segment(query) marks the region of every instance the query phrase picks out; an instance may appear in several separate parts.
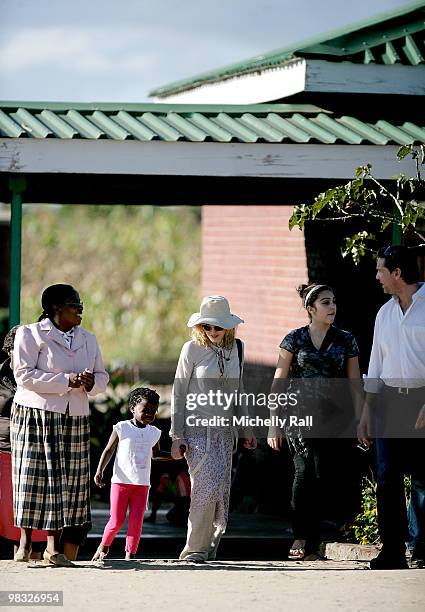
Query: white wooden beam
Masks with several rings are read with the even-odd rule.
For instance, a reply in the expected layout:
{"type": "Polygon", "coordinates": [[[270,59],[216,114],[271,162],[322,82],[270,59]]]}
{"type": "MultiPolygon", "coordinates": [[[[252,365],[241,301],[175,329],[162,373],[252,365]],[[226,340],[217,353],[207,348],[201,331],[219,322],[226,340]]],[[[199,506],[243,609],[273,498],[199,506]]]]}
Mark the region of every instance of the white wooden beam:
{"type": "Polygon", "coordinates": [[[213,82],[202,84],[190,89],[169,96],[152,98],[154,102],[201,104],[248,104],[263,103],[287,97],[303,91],[305,87],[306,71],[306,63],[304,59],[299,58],[287,61],[284,65],[223,79],[213,82]]]}
{"type": "Polygon", "coordinates": [[[351,178],[357,166],[371,162],[377,178],[386,179],[402,171],[408,174],[415,172],[412,163],[407,159],[400,163],[395,159],[399,146],[302,144],[268,144],[264,143],[246,144],[236,143],[232,144],[212,143],[116,141],[109,140],[13,139],[0,139],[0,173],[67,173],[141,175],[267,177],[308,178],[351,178]]]}

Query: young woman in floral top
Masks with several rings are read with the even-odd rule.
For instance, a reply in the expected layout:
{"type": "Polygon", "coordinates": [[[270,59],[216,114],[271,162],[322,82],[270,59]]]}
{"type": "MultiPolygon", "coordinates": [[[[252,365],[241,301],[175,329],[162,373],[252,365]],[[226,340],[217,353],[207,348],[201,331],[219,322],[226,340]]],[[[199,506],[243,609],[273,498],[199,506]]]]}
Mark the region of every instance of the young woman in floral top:
{"type": "MultiPolygon", "coordinates": [[[[274,387],[286,379],[291,379],[292,385],[298,379],[311,379],[298,382],[302,390],[304,409],[308,404],[312,408],[311,413],[319,412],[322,407],[327,408],[326,403],[317,398],[317,379],[336,379],[341,378],[360,379],[358,360],[359,351],[354,336],[349,332],[339,329],[333,325],[336,313],[336,303],[333,289],[326,285],[301,285],[298,291],[310,320],[309,325],[295,329],[288,333],[280,344],[280,352],[275,375],[274,387]],[[305,398],[309,389],[313,391],[310,397],[305,398]]],[[[284,430],[289,443],[295,469],[292,493],[292,500],[294,541],[289,554],[289,559],[317,559],[316,551],[319,543],[321,514],[319,506],[321,485],[323,477],[323,459],[324,447],[329,442],[318,437],[304,438],[303,427],[289,427],[284,430]]],[[[272,449],[280,450],[283,443],[282,430],[273,429],[269,434],[268,442],[272,449]]]]}

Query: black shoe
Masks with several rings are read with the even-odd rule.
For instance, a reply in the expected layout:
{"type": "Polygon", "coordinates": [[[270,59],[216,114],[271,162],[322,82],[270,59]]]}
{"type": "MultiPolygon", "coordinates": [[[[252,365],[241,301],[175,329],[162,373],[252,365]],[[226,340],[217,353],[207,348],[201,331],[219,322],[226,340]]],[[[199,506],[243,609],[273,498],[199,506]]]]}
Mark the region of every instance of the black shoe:
{"type": "Polygon", "coordinates": [[[404,554],[398,551],[394,552],[389,552],[382,550],[377,557],[370,561],[370,569],[375,570],[387,570],[408,569],[407,561],[404,554]]]}

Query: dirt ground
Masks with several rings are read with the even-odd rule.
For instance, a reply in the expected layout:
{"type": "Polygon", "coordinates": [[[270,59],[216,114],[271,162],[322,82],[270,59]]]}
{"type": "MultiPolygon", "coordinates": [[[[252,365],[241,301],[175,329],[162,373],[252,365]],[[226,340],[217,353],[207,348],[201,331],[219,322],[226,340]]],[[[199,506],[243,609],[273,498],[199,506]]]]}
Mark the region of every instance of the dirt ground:
{"type": "MultiPolygon", "coordinates": [[[[307,562],[287,561],[213,562],[202,566],[170,560],[137,560],[133,561],[109,560],[102,565],[84,561],[78,562],[76,568],[58,568],[39,562],[20,564],[9,561],[0,561],[0,590],[24,590],[63,591],[64,610],[102,612],[124,610],[169,610],[173,612],[210,611],[231,612],[257,610],[264,612],[279,610],[302,611],[306,610],[350,612],[367,610],[376,611],[419,612],[424,610],[425,592],[425,570],[383,571],[369,571],[366,563],[326,561],[307,562]]],[[[25,606],[25,610],[42,610],[40,606],[25,606]]]]}

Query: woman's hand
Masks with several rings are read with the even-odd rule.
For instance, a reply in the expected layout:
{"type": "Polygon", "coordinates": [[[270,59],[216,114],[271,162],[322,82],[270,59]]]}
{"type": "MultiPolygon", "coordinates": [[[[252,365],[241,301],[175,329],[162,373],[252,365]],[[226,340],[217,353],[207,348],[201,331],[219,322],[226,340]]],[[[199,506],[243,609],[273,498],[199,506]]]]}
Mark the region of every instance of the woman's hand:
{"type": "Polygon", "coordinates": [[[251,449],[249,450],[254,450],[257,446],[257,441],[255,437],[253,435],[252,437],[246,438],[244,439],[243,444],[244,448],[251,449]]]}
{"type": "Polygon", "coordinates": [[[283,446],[284,440],[284,438],[280,435],[275,435],[272,437],[268,437],[267,440],[268,445],[274,450],[277,451],[281,450],[283,446]]]}
{"type": "Polygon", "coordinates": [[[173,459],[178,460],[182,459],[187,449],[187,442],[183,439],[177,439],[172,442],[171,451],[171,455],[173,459]]]}
{"type": "Polygon", "coordinates": [[[103,481],[103,471],[99,472],[96,472],[95,476],[94,477],[95,484],[99,487],[102,488],[106,485],[105,484],[103,481]]]}
{"type": "Polygon", "coordinates": [[[83,372],[78,375],[81,382],[81,385],[84,386],[84,387],[87,392],[91,391],[94,385],[95,380],[94,379],[94,375],[91,371],[86,368],[83,372]]]}
{"type": "Polygon", "coordinates": [[[71,388],[80,388],[82,383],[81,384],[80,375],[81,374],[71,373],[69,375],[69,381],[68,386],[71,388]]]}

